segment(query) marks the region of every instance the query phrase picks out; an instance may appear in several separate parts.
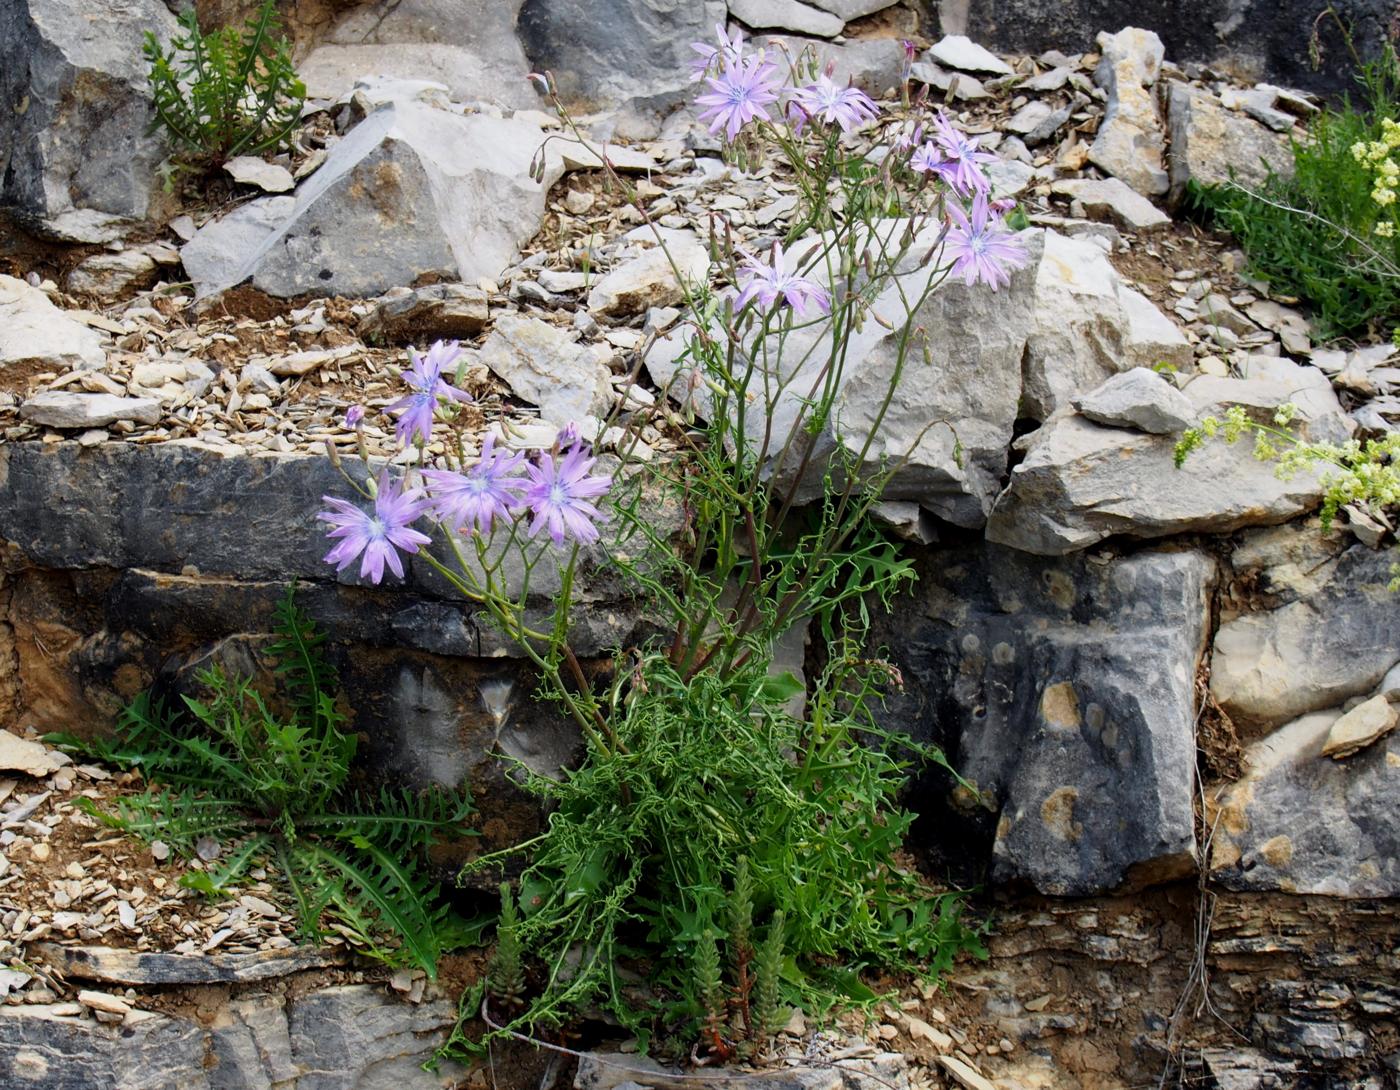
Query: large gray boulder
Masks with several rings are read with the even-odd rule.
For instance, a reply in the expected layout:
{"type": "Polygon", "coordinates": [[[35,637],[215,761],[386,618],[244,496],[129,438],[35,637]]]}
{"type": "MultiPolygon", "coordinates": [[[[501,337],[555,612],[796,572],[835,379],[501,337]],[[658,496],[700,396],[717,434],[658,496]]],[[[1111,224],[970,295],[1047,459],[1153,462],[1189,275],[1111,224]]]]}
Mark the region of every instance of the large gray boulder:
{"type": "MultiPolygon", "coordinates": [[[[1000,292],[949,277],[932,291],[913,316],[915,329],[894,394],[885,408],[886,395],[899,363],[898,335],[873,319],[848,334],[830,415],[814,444],[799,480],[800,434],[787,458],[773,458],[769,468],[780,489],[791,489],[800,503],[821,496],[827,471],[844,472],[843,459],[864,452],[854,471],[866,475],[899,464],[885,493],[886,499],[914,501],[941,518],[967,528],[982,526],[1005,471],[1020,401],[1022,360],[1034,323],[1034,281],[1042,247],[1042,232],[1022,234],[1029,261],[1000,292]]],[[[832,356],[829,322],[790,332],[780,357],[768,356],[775,381],[780,375],[787,384],[773,404],[775,452],[805,414],[806,400],[832,356]]],[[[646,359],[652,377],[677,400],[705,412],[705,387],[695,379],[693,362],[680,359],[688,338],[682,332],[658,342],[646,359]]],[[[871,309],[897,329],[907,321],[906,299],[918,299],[930,271],[941,259],[922,265],[937,232],[913,241],[898,280],[877,296],[871,309]]],[[[755,440],[761,437],[760,412],[747,414],[755,440]]],[[[889,227],[891,249],[897,249],[902,222],[889,227]]],[[[794,256],[806,247],[794,243],[794,256]]]]}
{"type": "Polygon", "coordinates": [[[623,0],[524,0],[516,27],[533,69],[551,71],[563,96],[605,109],[630,105],[640,111],[667,109],[694,91],[690,83],[691,41],[712,41],[715,25],[726,21],[726,5],[720,0],[648,0],[644,4],[623,0]]]}
{"type": "Polygon", "coordinates": [[[1218,629],[1213,650],[1211,687],[1212,695],[1231,718],[1252,726],[1274,726],[1311,712],[1332,708],[1372,690],[1400,658],[1400,615],[1395,594],[1389,590],[1391,557],[1387,551],[1376,551],[1358,542],[1343,550],[1337,540],[1324,539],[1317,529],[1289,526],[1248,535],[1233,556],[1236,577],[1262,591],[1270,608],[1224,616],[1218,629]]]}
{"type": "Polygon", "coordinates": [[[1332,760],[1322,750],[1342,708],[1303,715],[1249,748],[1245,776],[1219,798],[1211,860],[1212,876],[1229,888],[1352,897],[1400,897],[1400,737],[1392,733],[1344,759],[1332,760]]]}
{"type": "Polygon", "coordinates": [[[13,205],[43,228],[45,221],[79,209],[138,219],[147,216],[159,192],[155,170],[165,152],[160,137],[145,135],[152,115],[141,48],[146,30],[166,42],[176,27],[175,17],[161,0],[126,0],[122,3],[87,4],[66,0],[7,0],[0,12],[0,205],[13,205]]]}
{"type": "Polygon", "coordinates": [[[446,86],[454,99],[465,102],[491,102],[511,108],[529,108],[540,100],[528,80],[530,66],[514,30],[522,0],[400,0],[392,4],[352,4],[297,67],[311,97],[336,99],[351,90],[359,77],[375,75],[393,78],[435,81],[446,86]]]}
{"type": "MultiPolygon", "coordinates": [[[[1219,532],[1284,522],[1321,504],[1323,471],[1310,467],[1285,480],[1273,464],[1256,460],[1249,437],[1231,445],[1219,438],[1198,448],[1181,470],[1174,465],[1175,437],[1103,426],[1067,410],[1058,413],[1024,441],[1029,449],[991,513],[987,530],[988,539],[1036,554],[1059,555],[1087,547],[1115,534],[1145,539],[1187,532],[1219,532]]],[[[1316,369],[1280,362],[1298,372],[1296,381],[1197,377],[1183,390],[1198,415],[1222,415],[1231,404],[1241,404],[1257,419],[1270,420],[1276,405],[1299,400],[1299,389],[1322,400],[1320,392],[1306,386],[1306,374],[1316,369]]],[[[1329,387],[1330,405],[1323,410],[1312,405],[1300,411],[1297,423],[1304,437],[1327,438],[1345,434],[1344,417],[1329,387]]]]}
{"type": "Polygon", "coordinates": [[[900,605],[877,634],[900,666],[909,689],[889,702],[886,722],[943,745],[955,769],[976,788],[976,799],[961,785],[925,783],[910,802],[950,836],[944,855],[966,861],[969,823],[991,839],[992,873],[996,881],[1028,883],[1045,894],[1081,896],[1106,892],[1124,884],[1176,878],[1193,866],[1194,681],[1205,638],[1215,564],[1202,553],[1190,550],[1143,551],[1128,557],[1082,556],[1051,560],[986,546],[931,552],[922,567],[916,600],[900,605]]]}
{"type": "Polygon", "coordinates": [[[530,120],[479,113],[460,114],[422,102],[398,100],[382,105],[333,147],[325,163],[300,185],[295,196],[264,197],[201,229],[181,251],[186,270],[203,296],[248,280],[271,295],[375,295],[428,274],[450,275],[467,281],[496,276],[518,258],[519,246],[535,235],[543,219],[547,189],[563,173],[562,161],[550,155],[542,182],[529,177],[530,163],[543,141],[544,131],[530,120]]]}
{"type": "Polygon", "coordinates": [[[1096,388],[1114,374],[1137,367],[1152,367],[1164,363],[1185,371],[1193,366],[1193,349],[1176,325],[1147,299],[1124,282],[1101,247],[1090,240],[1069,238],[1047,229],[1044,254],[1035,275],[1035,325],[1028,340],[1025,358],[1023,412],[1028,417],[1043,421],[1077,395],[1096,388]]]}

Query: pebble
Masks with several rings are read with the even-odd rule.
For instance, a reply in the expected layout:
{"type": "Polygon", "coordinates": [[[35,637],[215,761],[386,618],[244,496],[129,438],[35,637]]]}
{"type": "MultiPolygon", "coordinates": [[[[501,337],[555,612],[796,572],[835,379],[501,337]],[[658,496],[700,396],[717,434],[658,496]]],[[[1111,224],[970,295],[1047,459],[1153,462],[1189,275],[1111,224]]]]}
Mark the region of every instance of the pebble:
{"type": "Polygon", "coordinates": [[[30,855],[32,859],[38,862],[43,862],[48,860],[52,854],[52,849],[50,845],[46,843],[41,842],[33,845],[30,850],[30,855]]]}

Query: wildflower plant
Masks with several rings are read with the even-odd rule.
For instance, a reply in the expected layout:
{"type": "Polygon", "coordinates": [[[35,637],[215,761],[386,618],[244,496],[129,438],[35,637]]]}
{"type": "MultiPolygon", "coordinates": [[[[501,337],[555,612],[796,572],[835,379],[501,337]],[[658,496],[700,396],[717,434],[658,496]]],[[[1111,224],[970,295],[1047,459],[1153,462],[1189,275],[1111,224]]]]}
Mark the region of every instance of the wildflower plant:
{"type": "Polygon", "coordinates": [[[264,0],[243,28],[227,27],[204,34],[193,6],[179,16],[180,33],[175,34],[167,51],[152,32],[147,32],[143,47],[155,112],[151,131],[165,131],[179,155],[209,168],[241,155],[259,155],[285,145],[300,121],[306,91],[292,64],[290,41],[282,34],[274,0],[264,0]]]}
{"type": "MultiPolygon", "coordinates": [[[[406,400],[394,404],[404,448],[393,475],[367,464],[353,475],[364,501],[326,497],[333,542],[326,560],[343,569],[358,555],[371,583],[396,568],[378,553],[389,547],[437,573],[512,639],[539,671],[542,692],[577,722],[587,749],[580,767],[555,776],[517,769],[549,811],[547,830],[527,843],[474,860],[470,870],[521,874],[508,920],[510,986],[486,985],[463,1001],[468,1018],[493,994],[530,992],[503,1028],[533,1034],[599,1008],[652,1044],[719,1058],[762,1047],[781,997],[815,1011],[838,999],[873,999],[855,974],[868,965],[936,973],[976,940],[953,894],[933,894],[899,854],[912,818],[897,802],[912,762],[943,757],[880,730],[874,711],[899,674],[865,647],[870,612],[913,583],[913,568],[868,517],[902,463],[871,453],[912,353],[920,351],[919,307],[951,277],[995,291],[1027,260],[981,170],[988,157],[943,114],[905,96],[891,112],[802,56],[758,50],[720,26],[714,43],[695,43],[698,113],[740,167],[774,159],[802,196],[792,224],[762,247],[743,248],[723,220],[711,224],[711,276],[689,283],[671,262],[686,299],[677,414],[661,404],[594,423],[600,435],[619,425],[614,454],[595,451],[571,425],[547,451],[509,451],[509,426],[498,425],[480,448],[437,424],[451,419],[462,396],[415,363],[406,400]],[[644,606],[655,634],[587,668],[571,645],[571,606],[581,571],[596,564],[619,574],[644,606]],[[859,433],[846,427],[838,408],[850,339],[870,322],[888,331],[896,355],[881,406],[859,433]],[[774,663],[780,638],[805,627],[820,650],[806,684],[774,663]],[[647,427],[665,428],[682,447],[676,456],[644,461],[630,453],[647,427]]],[[[602,158],[610,178],[666,247],[642,200],[602,158]]],[[[541,76],[567,132],[588,143],[541,76]]]]}

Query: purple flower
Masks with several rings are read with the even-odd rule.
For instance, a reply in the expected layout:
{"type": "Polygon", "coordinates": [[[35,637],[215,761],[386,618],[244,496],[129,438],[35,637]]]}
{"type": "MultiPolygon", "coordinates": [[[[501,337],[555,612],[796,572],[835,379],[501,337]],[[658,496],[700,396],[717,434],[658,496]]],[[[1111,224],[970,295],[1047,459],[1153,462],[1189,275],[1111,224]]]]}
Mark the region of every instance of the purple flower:
{"type": "Polygon", "coordinates": [[[749,257],[740,273],[740,292],[735,303],[736,311],[756,298],[763,309],[772,308],[781,296],[799,317],[805,317],[810,303],[822,313],[830,313],[830,299],[828,293],[814,281],[787,271],[785,258],[781,245],[774,243],[771,264],[766,265],[754,258],[749,257]]]}
{"type": "Polygon", "coordinates": [[[945,242],[946,253],[953,258],[952,275],[961,276],[968,286],[979,281],[991,285],[993,292],[1010,281],[1010,270],[1023,267],[1027,262],[1027,256],[1020,242],[1001,220],[990,215],[985,194],[979,194],[974,198],[970,220],[961,208],[951,205],[948,210],[951,223],[945,242]]]}
{"type": "Polygon", "coordinates": [[[488,434],[476,465],[464,473],[441,470],[424,470],[423,474],[428,483],[433,517],[459,531],[468,524],[483,535],[490,533],[495,520],[508,518],[520,503],[520,493],[525,486],[524,480],[510,475],[526,460],[524,454],[494,449],[494,436],[488,434]]]}
{"type": "Polygon", "coordinates": [[[428,536],[411,528],[411,524],[424,512],[425,504],[418,489],[404,490],[402,481],[391,482],[386,469],[378,479],[373,514],[345,500],[330,496],[322,497],[332,510],[319,512],[316,517],[332,526],[327,536],[339,540],[324,558],[325,562],[335,564],[337,571],[344,571],[363,553],[360,574],[376,584],[381,582],[386,564],[397,577],[402,578],[405,572],[398,552],[417,553],[420,546],[431,542],[428,536]]]}
{"type": "Polygon", "coordinates": [[[365,412],[363,405],[353,405],[347,409],[344,420],[347,427],[353,428],[357,428],[362,424],[365,412]]]}
{"type": "Polygon", "coordinates": [[[981,164],[994,161],[995,156],[980,149],[976,142],[956,128],[941,111],[934,120],[936,130],[935,139],[943,154],[942,160],[943,166],[937,171],[955,191],[965,196],[985,192],[990,186],[981,169],[981,164]]]}
{"type": "Polygon", "coordinates": [[[821,75],[817,81],[797,90],[793,96],[807,114],[831,124],[839,124],[843,132],[848,132],[878,115],[878,108],[874,101],[862,91],[853,87],[841,87],[826,75],[821,75]]]}
{"type": "Polygon", "coordinates": [[[440,398],[463,402],[472,401],[470,394],[449,385],[441,376],[444,369],[453,366],[462,352],[457,342],[438,341],[433,344],[425,356],[420,356],[410,348],[411,368],[401,376],[413,392],[390,405],[387,410],[390,414],[397,414],[396,435],[400,443],[408,444],[419,440],[425,444],[430,441],[434,415],[440,398]]]}
{"type": "Polygon", "coordinates": [[[743,126],[756,119],[772,120],[765,107],[777,101],[780,82],[777,68],[760,54],[735,62],[723,61],[717,76],[704,80],[713,90],[697,97],[697,104],[707,108],[699,115],[701,121],[712,119],[709,128],[711,134],[724,127],[728,141],[733,141],[743,126]]]}
{"type": "Polygon", "coordinates": [[[526,464],[525,468],[530,480],[524,496],[524,504],[534,516],[527,532],[532,539],[547,525],[552,540],[558,546],[567,536],[586,544],[599,538],[595,522],[603,520],[603,515],[590,501],[606,492],[611,484],[612,476],[587,476],[597,459],[588,456],[583,446],[575,446],[561,456],[544,452],[538,464],[526,464]]]}
{"type": "Polygon", "coordinates": [[[718,47],[702,42],[691,43],[691,49],[699,55],[691,61],[691,82],[697,82],[709,74],[719,62],[736,64],[741,61],[743,53],[743,38],[740,30],[735,28],[732,39],[728,38],[723,23],[716,23],[715,34],[718,47]]]}

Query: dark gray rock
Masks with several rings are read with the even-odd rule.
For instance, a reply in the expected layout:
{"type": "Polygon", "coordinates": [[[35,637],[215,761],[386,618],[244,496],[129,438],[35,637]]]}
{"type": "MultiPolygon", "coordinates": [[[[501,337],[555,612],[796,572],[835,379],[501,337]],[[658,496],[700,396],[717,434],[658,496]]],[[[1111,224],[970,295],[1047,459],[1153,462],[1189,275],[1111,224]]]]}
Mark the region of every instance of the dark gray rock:
{"type": "Polygon", "coordinates": [[[725,1090],[738,1084],[747,1090],[864,1090],[876,1084],[894,1090],[908,1090],[912,1085],[909,1061],[899,1053],[883,1052],[868,1057],[852,1058],[825,1066],[798,1065],[779,1070],[749,1073],[736,1077],[732,1069],[680,1071],[662,1066],[650,1058],[634,1054],[591,1052],[581,1056],[573,1085],[576,1090],[725,1090]]]}
{"type": "Polygon", "coordinates": [[[299,1073],[296,1090],[344,1090],[348,1085],[360,1090],[409,1090],[414,1087],[439,1087],[446,1076],[421,1070],[458,1019],[456,1002],[442,1000],[411,1005],[385,994],[381,989],[366,985],[348,985],[320,990],[291,1002],[287,1020],[292,1058],[299,1073]]]}
{"type": "Polygon", "coordinates": [[[0,205],[12,205],[39,222],[78,208],[138,219],[147,216],[158,193],[156,168],[165,151],[159,138],[145,135],[151,115],[141,44],[147,29],[165,42],[176,27],[175,17],[161,0],[129,0],[120,4],[77,4],[63,0],[9,0],[0,10],[0,170],[0,205]]]}
{"type": "Polygon", "coordinates": [[[947,840],[943,850],[936,834],[924,845],[943,858],[968,855],[968,842],[991,837],[991,874],[999,883],[1027,882],[1047,894],[1080,896],[1105,892],[1127,883],[1177,878],[1193,864],[1194,678],[1204,639],[1214,562],[1193,551],[1147,551],[1124,557],[1094,556],[1048,561],[991,546],[928,553],[915,602],[900,605],[877,637],[889,645],[910,689],[888,703],[886,722],[942,744],[958,773],[974,785],[980,799],[954,783],[927,782],[910,801],[947,840]]]}
{"type": "Polygon", "coordinates": [[[120,1026],[108,1026],[86,1018],[55,1015],[48,1006],[0,1006],[0,1084],[10,1090],[212,1090],[203,1068],[206,1033],[197,1023],[144,1012],[120,1026]]]}
{"type": "MultiPolygon", "coordinates": [[[[1265,9],[1242,0],[986,0],[967,0],[939,5],[944,33],[964,33],[991,49],[1035,54],[1050,48],[1070,53],[1094,51],[1096,32],[1132,25],[1155,31],[1164,41],[1167,57],[1178,63],[1202,61],[1251,81],[1266,78],[1277,84],[1333,94],[1355,91],[1354,70],[1348,44],[1333,21],[1317,19],[1322,6],[1312,0],[1278,0],[1265,9]],[[1315,64],[1309,50],[1315,36],[1320,48],[1320,64],[1315,64]]],[[[1334,6],[1362,57],[1377,57],[1388,38],[1393,14],[1392,0],[1340,0],[1334,6]]]]}
{"type": "Polygon", "coordinates": [[[488,304],[486,295],[480,288],[456,283],[439,283],[416,288],[396,287],[373,301],[373,308],[359,324],[358,332],[361,337],[392,344],[405,344],[423,347],[438,339],[460,339],[474,335],[484,328],[488,319],[488,304]]]}
{"type": "Polygon", "coordinates": [[[99,946],[67,946],[50,943],[40,943],[29,946],[30,953],[69,978],[121,985],[162,985],[255,982],[292,974],[303,970],[341,965],[347,960],[345,955],[310,947],[232,954],[215,953],[193,956],[154,952],[143,952],[99,946]]]}
{"type": "Polygon", "coordinates": [[[1338,762],[1321,754],[1327,735],[1342,710],[1311,713],[1283,727],[1248,749],[1245,778],[1230,787],[1220,800],[1211,860],[1213,878],[1230,888],[1353,897],[1392,897],[1400,895],[1400,740],[1393,734],[1338,762]]]}
{"type": "Polygon", "coordinates": [[[534,71],[551,70],[562,94],[569,99],[581,99],[599,107],[616,108],[625,104],[642,111],[667,109],[690,95],[689,64],[695,55],[689,47],[692,41],[713,39],[715,25],[726,20],[725,4],[711,0],[649,0],[645,4],[620,0],[524,0],[516,27],[534,71]]]}

